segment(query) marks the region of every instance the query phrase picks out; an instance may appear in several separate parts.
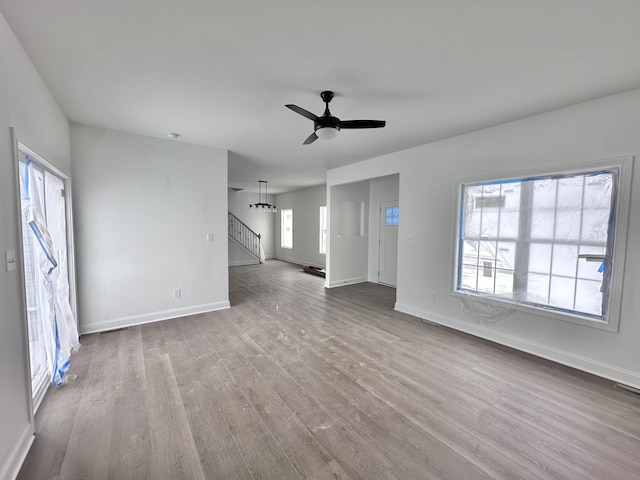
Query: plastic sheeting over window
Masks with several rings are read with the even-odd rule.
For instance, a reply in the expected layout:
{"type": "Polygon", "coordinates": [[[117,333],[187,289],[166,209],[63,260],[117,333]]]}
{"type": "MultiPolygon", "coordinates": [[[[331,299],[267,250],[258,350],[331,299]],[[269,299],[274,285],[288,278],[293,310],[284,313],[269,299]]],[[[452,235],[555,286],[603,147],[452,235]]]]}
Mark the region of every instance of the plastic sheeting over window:
{"type": "Polygon", "coordinates": [[[63,383],[65,374],[69,366],[71,351],[79,347],[77,326],[69,301],[69,282],[67,270],[64,193],[64,183],[57,177],[46,171],[38,176],[31,161],[26,157],[26,165],[21,166],[21,184],[23,217],[36,241],[33,256],[35,263],[35,275],[37,279],[36,301],[46,355],[46,359],[52,385],[59,385],[63,383]],[[40,178],[40,183],[34,180],[40,178]]]}
{"type": "Polygon", "coordinates": [[[481,183],[468,183],[461,186],[461,202],[456,291],[470,294],[463,299],[463,309],[476,321],[498,320],[509,314],[509,308],[494,310],[476,319],[473,313],[481,311],[482,307],[468,303],[479,296],[568,313],[603,322],[607,312],[609,281],[611,273],[611,255],[614,237],[616,204],[619,173],[617,167],[606,170],[481,183]]]}

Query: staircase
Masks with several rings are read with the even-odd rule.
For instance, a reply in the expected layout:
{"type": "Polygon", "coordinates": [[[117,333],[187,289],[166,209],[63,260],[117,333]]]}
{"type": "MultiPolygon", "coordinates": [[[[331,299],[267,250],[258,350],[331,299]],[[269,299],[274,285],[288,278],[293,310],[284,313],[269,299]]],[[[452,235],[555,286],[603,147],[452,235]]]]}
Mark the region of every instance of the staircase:
{"type": "Polygon", "coordinates": [[[261,254],[261,244],[260,246],[261,235],[251,230],[248,226],[232,213],[228,211],[228,232],[229,238],[233,240],[236,244],[240,246],[248,253],[255,257],[261,264],[263,261],[261,254]]]}

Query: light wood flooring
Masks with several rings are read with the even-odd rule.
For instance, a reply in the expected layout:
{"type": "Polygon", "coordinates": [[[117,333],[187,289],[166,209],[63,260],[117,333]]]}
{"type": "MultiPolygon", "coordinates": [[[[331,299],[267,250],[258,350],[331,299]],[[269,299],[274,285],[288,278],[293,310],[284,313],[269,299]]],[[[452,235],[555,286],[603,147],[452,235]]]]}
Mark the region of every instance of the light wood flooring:
{"type": "Polygon", "coordinates": [[[78,377],[60,389],[50,389],[37,416],[38,435],[20,474],[20,480],[58,479],[62,480],[299,479],[321,480],[392,479],[513,479],[630,480],[640,478],[640,397],[617,389],[606,381],[394,312],[395,289],[370,283],[325,290],[322,278],[303,273],[299,266],[271,260],[264,265],[230,268],[231,309],[82,337],[82,348],[72,359],[71,372],[78,377]]]}

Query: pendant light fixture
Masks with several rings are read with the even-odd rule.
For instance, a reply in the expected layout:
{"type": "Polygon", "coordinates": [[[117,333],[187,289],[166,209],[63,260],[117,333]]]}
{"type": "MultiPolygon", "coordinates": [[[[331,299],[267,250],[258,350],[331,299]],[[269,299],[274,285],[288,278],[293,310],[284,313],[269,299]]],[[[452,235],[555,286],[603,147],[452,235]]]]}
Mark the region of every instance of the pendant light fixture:
{"type": "Polygon", "coordinates": [[[255,212],[276,213],[277,211],[276,206],[268,203],[267,185],[267,181],[259,180],[259,193],[258,202],[254,204],[250,204],[250,211],[255,212]],[[264,202],[262,196],[262,191],[264,187],[264,202]]]}

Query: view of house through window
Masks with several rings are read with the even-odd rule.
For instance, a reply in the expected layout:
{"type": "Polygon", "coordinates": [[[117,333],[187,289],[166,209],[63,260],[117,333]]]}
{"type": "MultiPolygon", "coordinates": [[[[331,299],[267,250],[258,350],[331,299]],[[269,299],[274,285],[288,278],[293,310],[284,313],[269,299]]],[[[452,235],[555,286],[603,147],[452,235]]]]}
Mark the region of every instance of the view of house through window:
{"type": "Polygon", "coordinates": [[[482,294],[494,298],[576,314],[597,321],[605,321],[609,299],[609,287],[611,275],[619,169],[612,168],[608,170],[511,180],[462,184],[456,290],[469,293],[482,294]]]}
{"type": "Polygon", "coordinates": [[[320,206],[319,213],[319,254],[326,254],[327,246],[327,206],[320,206]]]}
{"type": "Polygon", "coordinates": [[[293,249],[293,209],[281,209],[281,247],[286,248],[293,249]]]}

